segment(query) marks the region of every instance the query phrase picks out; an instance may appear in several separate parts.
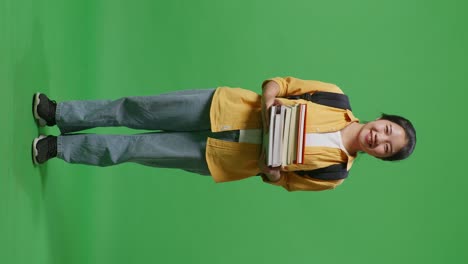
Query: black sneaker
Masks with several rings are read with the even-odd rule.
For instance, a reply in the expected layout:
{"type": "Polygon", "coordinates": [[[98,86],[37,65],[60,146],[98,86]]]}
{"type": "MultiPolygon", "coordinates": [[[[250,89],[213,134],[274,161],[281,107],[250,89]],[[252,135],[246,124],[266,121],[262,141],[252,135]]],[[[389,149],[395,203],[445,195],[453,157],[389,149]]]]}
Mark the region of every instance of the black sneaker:
{"type": "Polygon", "coordinates": [[[36,93],[33,98],[33,111],[34,117],[36,120],[39,126],[43,127],[46,125],[51,126],[56,125],[55,115],[56,109],[56,102],[52,100],[51,100],[44,94],[40,93],[36,93]]]}
{"type": "Polygon", "coordinates": [[[34,139],[32,146],[32,155],[33,161],[36,165],[45,163],[48,160],[57,156],[57,137],[55,136],[46,136],[42,135],[37,138],[34,139]]]}

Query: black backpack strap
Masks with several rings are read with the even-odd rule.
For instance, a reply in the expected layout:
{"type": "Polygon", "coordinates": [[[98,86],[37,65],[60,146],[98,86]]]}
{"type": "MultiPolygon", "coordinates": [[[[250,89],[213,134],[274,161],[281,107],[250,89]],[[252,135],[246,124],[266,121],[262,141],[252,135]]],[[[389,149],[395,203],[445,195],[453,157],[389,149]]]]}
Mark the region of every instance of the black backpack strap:
{"type": "Polygon", "coordinates": [[[348,96],[344,94],[330,92],[318,91],[319,92],[315,92],[312,94],[303,94],[299,96],[291,96],[287,98],[290,99],[302,99],[310,101],[319,104],[342,109],[347,109],[352,110],[350,104],[348,96]]]}
{"type": "Polygon", "coordinates": [[[299,176],[312,178],[322,180],[338,180],[345,179],[348,175],[347,167],[347,163],[338,163],[340,164],[330,165],[330,166],[318,169],[306,171],[292,171],[295,173],[299,175],[299,176]]]}

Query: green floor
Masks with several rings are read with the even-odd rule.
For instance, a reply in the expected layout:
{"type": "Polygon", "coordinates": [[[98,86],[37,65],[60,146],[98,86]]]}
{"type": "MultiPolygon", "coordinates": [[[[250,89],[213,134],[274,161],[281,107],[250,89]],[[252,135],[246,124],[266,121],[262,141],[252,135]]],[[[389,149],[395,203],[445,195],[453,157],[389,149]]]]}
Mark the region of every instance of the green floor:
{"type": "MultiPolygon", "coordinates": [[[[468,263],[468,229],[466,159],[466,131],[464,107],[467,94],[468,3],[456,0],[320,1],[200,0],[196,1],[118,0],[0,0],[0,85],[2,94],[0,108],[2,126],[0,172],[0,262],[9,264],[76,263],[328,263],[468,263]],[[43,166],[32,166],[29,147],[33,138],[42,133],[58,134],[58,128],[37,129],[31,114],[31,96],[36,91],[45,92],[58,101],[77,99],[112,99],[127,95],[147,95],[188,88],[207,88],[223,85],[246,88],[259,92],[262,81],[269,77],[289,75],[305,79],[315,79],[338,84],[351,98],[355,114],[364,121],[376,118],[382,111],[404,115],[414,121],[418,132],[418,147],[410,160],[394,164],[380,161],[364,155],[358,158],[348,180],[336,190],[318,193],[292,193],[264,184],[257,178],[217,185],[209,178],[178,171],[143,167],[132,164],[103,168],[67,164],[60,160],[53,160],[43,166]]],[[[87,130],[91,133],[136,133],[124,128],[87,130]]]]}

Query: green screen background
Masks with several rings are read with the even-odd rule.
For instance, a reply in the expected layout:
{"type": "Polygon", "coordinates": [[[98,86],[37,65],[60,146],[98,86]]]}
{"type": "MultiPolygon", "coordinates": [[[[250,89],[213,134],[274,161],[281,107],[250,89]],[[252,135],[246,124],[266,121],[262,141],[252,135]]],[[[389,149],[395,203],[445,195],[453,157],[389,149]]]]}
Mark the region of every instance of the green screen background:
{"type": "MultiPolygon", "coordinates": [[[[408,263],[468,263],[467,191],[465,114],[462,110],[467,94],[468,3],[460,0],[324,1],[261,1],[204,1],[0,0],[0,76],[1,98],[0,253],[1,263],[408,263]],[[58,128],[37,129],[31,114],[32,92],[43,91],[58,101],[77,99],[113,99],[128,95],[151,95],[174,90],[223,86],[241,87],[259,92],[263,80],[275,76],[292,76],[335,83],[350,96],[355,114],[363,121],[373,120],[383,112],[403,115],[414,122],[418,133],[418,143],[414,156],[405,162],[388,163],[363,155],[358,158],[348,179],[334,191],[289,193],[280,188],[264,184],[257,178],[216,185],[210,178],[174,170],[158,169],[129,164],[105,168],[71,165],[57,159],[39,167],[31,165],[30,142],[40,133],[58,134],[58,128]]],[[[125,128],[98,128],[89,133],[139,133],[125,128]]]]}

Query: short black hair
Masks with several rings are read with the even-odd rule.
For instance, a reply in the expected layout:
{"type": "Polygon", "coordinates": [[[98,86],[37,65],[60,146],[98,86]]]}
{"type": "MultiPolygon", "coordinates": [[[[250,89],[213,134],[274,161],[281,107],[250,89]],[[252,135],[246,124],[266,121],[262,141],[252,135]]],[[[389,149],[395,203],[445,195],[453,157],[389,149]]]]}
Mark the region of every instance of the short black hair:
{"type": "Polygon", "coordinates": [[[408,141],[406,145],[399,151],[393,155],[388,157],[381,158],[382,160],[389,161],[393,161],[402,160],[408,158],[413,152],[415,148],[416,142],[416,132],[414,127],[411,122],[407,119],[397,115],[389,115],[383,113],[380,118],[382,120],[387,120],[397,124],[401,126],[404,130],[408,141]]]}

